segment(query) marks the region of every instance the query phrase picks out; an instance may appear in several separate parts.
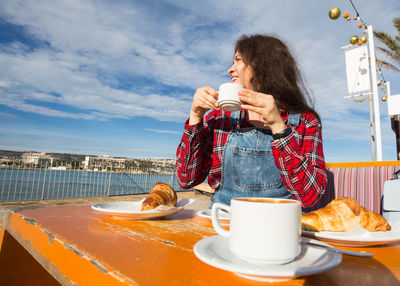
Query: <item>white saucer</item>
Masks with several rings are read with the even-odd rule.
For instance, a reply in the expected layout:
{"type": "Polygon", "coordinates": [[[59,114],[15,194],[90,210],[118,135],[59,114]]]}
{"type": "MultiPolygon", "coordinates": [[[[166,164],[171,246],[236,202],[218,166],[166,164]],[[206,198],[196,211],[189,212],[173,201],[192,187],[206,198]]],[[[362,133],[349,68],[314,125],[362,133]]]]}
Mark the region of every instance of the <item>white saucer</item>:
{"type": "Polygon", "coordinates": [[[239,101],[229,100],[220,100],[222,101],[218,101],[218,105],[222,108],[227,111],[235,111],[240,109],[241,103],[239,101]]]}
{"type": "Polygon", "coordinates": [[[223,100],[218,100],[218,103],[223,103],[227,102],[232,103],[240,104],[240,101],[231,99],[221,99],[223,100]]]}
{"type": "MultiPolygon", "coordinates": [[[[341,254],[312,246],[313,245],[302,244],[301,254],[296,259],[289,263],[279,265],[265,264],[252,264],[242,260],[233,254],[229,248],[229,238],[217,235],[204,238],[195,244],[194,249],[194,253],[199,259],[208,264],[217,268],[233,272],[238,275],[249,279],[268,282],[275,281],[281,281],[293,279],[300,276],[308,276],[326,271],[340,264],[342,260],[341,254]]],[[[323,244],[322,242],[302,237],[302,241],[306,241],[315,242],[319,244],[323,244]]]]}
{"type": "Polygon", "coordinates": [[[162,205],[154,209],[150,210],[142,211],[141,209],[143,200],[137,201],[131,201],[109,202],[94,204],[90,207],[95,211],[110,215],[111,216],[118,219],[146,219],[167,216],[182,211],[185,207],[194,202],[194,199],[189,199],[185,198],[178,201],[175,207],[169,207],[162,205]]]}
{"type": "MultiPolygon", "coordinates": [[[[211,219],[211,209],[205,209],[198,211],[197,214],[199,216],[211,219]]],[[[230,220],[230,214],[222,210],[220,210],[219,209],[218,214],[219,219],[224,220],[230,220]]]]}

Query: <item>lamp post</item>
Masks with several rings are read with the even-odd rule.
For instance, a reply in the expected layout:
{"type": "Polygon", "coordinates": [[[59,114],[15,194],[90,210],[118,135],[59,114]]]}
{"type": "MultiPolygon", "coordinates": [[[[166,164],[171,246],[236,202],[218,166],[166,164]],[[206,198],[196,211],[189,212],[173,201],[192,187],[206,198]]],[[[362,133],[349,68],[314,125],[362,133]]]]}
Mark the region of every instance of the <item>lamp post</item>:
{"type": "MultiPolygon", "coordinates": [[[[353,45],[361,45],[368,41],[370,56],[369,67],[363,70],[367,72],[371,69],[371,76],[367,75],[368,81],[372,80],[372,100],[371,99],[371,91],[368,92],[368,95],[370,111],[372,150],[373,160],[382,161],[382,145],[381,130],[380,117],[379,98],[378,89],[376,61],[374,43],[374,37],[372,25],[370,25],[364,30],[364,34],[368,31],[368,38],[363,35],[360,39],[356,34],[350,38],[350,43],[353,45]],[[372,108],[372,101],[373,99],[373,111],[372,108]],[[372,113],[374,113],[374,117],[373,119],[372,113]]],[[[392,128],[396,135],[397,155],[398,160],[400,160],[400,97],[397,97],[392,102],[394,107],[395,101],[398,107],[398,108],[391,118],[392,124],[392,128]]],[[[336,7],[330,9],[329,16],[332,20],[338,19],[341,13],[340,9],[336,7]]],[[[354,20],[362,22],[357,26],[362,29],[366,24],[361,18],[356,8],[351,0],[350,1],[356,13],[354,20]]],[[[381,99],[383,100],[388,99],[388,108],[389,106],[389,101],[392,100],[390,93],[390,84],[388,81],[388,95],[381,99]]],[[[344,12],[343,16],[346,20],[350,21],[352,18],[348,12],[344,12]]],[[[352,93],[352,89],[349,88],[349,73],[347,73],[349,93],[352,93]]],[[[355,84],[360,85],[361,80],[356,80],[355,84]]],[[[348,65],[347,58],[346,58],[346,69],[348,65]]],[[[361,73],[361,66],[357,71],[361,73]]],[[[350,63],[349,66],[354,65],[354,63],[350,63]]],[[[362,74],[357,75],[362,78],[362,74]]],[[[348,96],[353,98],[353,95],[348,96]]]]}
{"type": "Polygon", "coordinates": [[[367,27],[369,41],[368,39],[370,54],[371,75],[372,79],[373,97],[374,109],[375,133],[376,151],[377,161],[382,161],[382,150],[381,127],[380,120],[379,99],[378,88],[376,72],[376,64],[375,51],[373,37],[373,30],[372,25],[367,27]]]}

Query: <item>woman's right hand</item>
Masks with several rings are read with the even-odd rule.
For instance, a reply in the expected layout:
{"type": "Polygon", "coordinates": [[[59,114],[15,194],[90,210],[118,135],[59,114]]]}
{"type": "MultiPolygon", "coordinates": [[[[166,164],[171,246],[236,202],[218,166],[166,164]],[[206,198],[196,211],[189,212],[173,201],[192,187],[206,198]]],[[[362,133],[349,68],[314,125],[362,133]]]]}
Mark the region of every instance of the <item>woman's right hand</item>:
{"type": "Polygon", "coordinates": [[[208,110],[213,109],[219,109],[217,101],[218,97],[218,92],[213,88],[209,86],[205,86],[197,89],[194,95],[191,110],[190,112],[189,125],[194,125],[202,121],[204,115],[208,110]]]}

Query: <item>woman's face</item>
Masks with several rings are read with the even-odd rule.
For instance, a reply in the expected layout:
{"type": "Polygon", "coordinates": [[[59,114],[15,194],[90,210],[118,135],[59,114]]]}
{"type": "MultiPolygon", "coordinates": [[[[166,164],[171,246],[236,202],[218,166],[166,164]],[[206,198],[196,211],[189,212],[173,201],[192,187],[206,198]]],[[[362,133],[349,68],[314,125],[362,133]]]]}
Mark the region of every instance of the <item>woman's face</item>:
{"type": "Polygon", "coordinates": [[[242,57],[238,51],[237,51],[234,56],[233,64],[228,70],[229,75],[230,73],[232,83],[235,83],[243,85],[245,89],[252,89],[252,85],[251,85],[250,81],[253,75],[253,73],[252,68],[248,65],[245,64],[242,57]]]}

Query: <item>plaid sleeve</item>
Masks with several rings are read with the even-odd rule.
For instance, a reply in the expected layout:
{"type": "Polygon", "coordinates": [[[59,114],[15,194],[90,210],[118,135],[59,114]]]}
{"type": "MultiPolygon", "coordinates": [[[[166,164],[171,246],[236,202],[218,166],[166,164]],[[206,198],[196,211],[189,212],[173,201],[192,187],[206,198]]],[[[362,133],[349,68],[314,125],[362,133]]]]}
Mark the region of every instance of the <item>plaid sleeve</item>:
{"type": "Polygon", "coordinates": [[[209,129],[202,122],[192,126],[186,121],[182,138],[178,146],[176,154],[176,168],[178,176],[178,182],[182,189],[188,189],[204,181],[211,167],[211,158],[208,154],[212,154],[212,140],[211,145],[208,139],[209,129]]]}
{"type": "Polygon", "coordinates": [[[280,140],[272,141],[271,144],[275,162],[280,172],[283,181],[286,187],[291,194],[293,198],[299,200],[304,208],[310,207],[314,205],[325,191],[327,176],[322,144],[321,129],[321,125],[318,119],[313,115],[308,114],[309,120],[299,126],[297,130],[299,135],[299,143],[292,132],[289,136],[280,140]]]}

